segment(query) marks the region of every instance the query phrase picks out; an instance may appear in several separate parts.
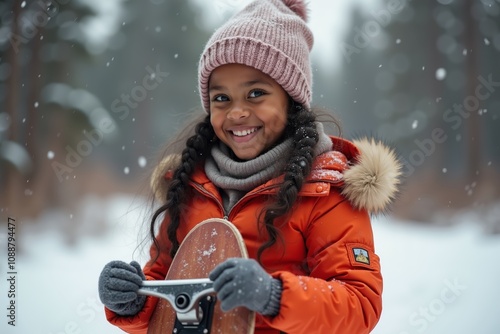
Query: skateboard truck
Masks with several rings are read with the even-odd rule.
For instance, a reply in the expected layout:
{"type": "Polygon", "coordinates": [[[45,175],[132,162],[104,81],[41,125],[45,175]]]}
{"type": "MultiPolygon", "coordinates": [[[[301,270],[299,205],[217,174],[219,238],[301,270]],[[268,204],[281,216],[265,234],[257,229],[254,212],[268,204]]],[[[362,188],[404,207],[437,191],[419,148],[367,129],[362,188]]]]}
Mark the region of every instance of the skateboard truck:
{"type": "MultiPolygon", "coordinates": [[[[215,296],[209,296],[215,293],[213,286],[213,282],[207,278],[201,278],[199,279],[161,280],[151,281],[143,281],[142,285],[138,292],[140,294],[153,296],[165,299],[171,304],[175,311],[181,326],[187,330],[181,331],[174,329],[173,333],[180,333],[187,332],[197,333],[200,329],[200,324],[204,327],[203,323],[210,322],[214,304],[215,296]],[[195,331],[189,331],[189,327],[198,329],[195,331]]],[[[208,333],[208,331],[200,331],[200,333],[208,333]]],[[[208,329],[211,325],[207,323],[208,329]]]]}

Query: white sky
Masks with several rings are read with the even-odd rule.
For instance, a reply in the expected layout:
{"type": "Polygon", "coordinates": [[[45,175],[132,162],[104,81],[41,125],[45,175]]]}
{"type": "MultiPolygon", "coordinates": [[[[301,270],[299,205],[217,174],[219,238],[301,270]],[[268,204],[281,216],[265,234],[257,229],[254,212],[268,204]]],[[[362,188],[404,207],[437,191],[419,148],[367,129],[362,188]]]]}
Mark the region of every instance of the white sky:
{"type": "Polygon", "coordinates": [[[345,0],[315,0],[309,2],[309,13],[310,17],[309,22],[309,26],[313,32],[315,39],[315,45],[312,52],[312,56],[320,59],[321,64],[326,67],[330,64],[334,67],[340,63],[342,57],[338,46],[341,41],[350,20],[349,9],[353,4],[353,1],[345,0]]]}
{"type": "Polygon", "coordinates": [[[122,8],[124,0],[108,0],[104,1],[100,0],[78,0],[82,3],[84,3],[96,11],[96,15],[87,18],[81,22],[82,26],[82,32],[84,35],[84,42],[87,48],[91,53],[98,54],[105,50],[110,38],[118,31],[121,26],[121,22],[122,8]]]}

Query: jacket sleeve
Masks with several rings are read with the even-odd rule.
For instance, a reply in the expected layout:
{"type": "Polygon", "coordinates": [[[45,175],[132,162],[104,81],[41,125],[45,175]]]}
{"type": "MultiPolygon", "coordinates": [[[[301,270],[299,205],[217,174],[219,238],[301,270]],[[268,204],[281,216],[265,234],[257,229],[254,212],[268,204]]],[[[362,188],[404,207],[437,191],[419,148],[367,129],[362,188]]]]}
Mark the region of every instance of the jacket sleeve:
{"type": "MultiPolygon", "coordinates": [[[[147,296],[145,304],[142,310],[134,316],[121,316],[110,310],[105,308],[106,319],[112,324],[118,327],[127,333],[136,334],[146,334],[147,332],[149,321],[156,307],[158,301],[158,297],[147,296]]],[[[164,280],[172,261],[169,255],[170,246],[170,242],[168,239],[166,229],[167,225],[164,220],[160,227],[159,235],[157,236],[160,247],[160,253],[156,259],[157,251],[153,244],[150,249],[150,259],[145,266],[143,270],[147,280],[164,280]]]]}
{"type": "Polygon", "coordinates": [[[355,210],[346,200],[337,201],[332,207],[331,201],[319,200],[310,214],[311,221],[304,233],[307,250],[307,264],[309,275],[299,276],[287,271],[280,271],[273,273],[273,277],[280,279],[283,284],[280,312],[276,317],[263,317],[271,327],[290,333],[328,333],[346,333],[353,334],[368,333],[374,328],[380,317],[382,306],[381,298],[382,286],[379,258],[374,252],[373,237],[369,215],[364,211],[355,210]]]}

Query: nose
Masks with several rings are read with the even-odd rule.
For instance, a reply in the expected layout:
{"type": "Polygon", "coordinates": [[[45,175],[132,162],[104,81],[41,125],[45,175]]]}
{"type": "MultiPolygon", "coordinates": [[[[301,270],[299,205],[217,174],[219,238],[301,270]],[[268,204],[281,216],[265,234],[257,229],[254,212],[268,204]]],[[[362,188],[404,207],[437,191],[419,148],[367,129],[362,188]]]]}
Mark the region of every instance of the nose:
{"type": "Polygon", "coordinates": [[[229,111],[227,114],[227,118],[230,120],[236,120],[248,117],[249,113],[249,111],[245,108],[242,106],[238,104],[235,104],[229,111]]]}

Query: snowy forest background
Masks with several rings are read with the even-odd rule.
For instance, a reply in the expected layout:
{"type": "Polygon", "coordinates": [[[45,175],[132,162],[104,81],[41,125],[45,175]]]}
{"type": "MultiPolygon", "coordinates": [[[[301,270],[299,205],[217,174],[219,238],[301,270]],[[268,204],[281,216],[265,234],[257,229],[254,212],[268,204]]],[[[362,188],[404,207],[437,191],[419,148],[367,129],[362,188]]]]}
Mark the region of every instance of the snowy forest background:
{"type": "MultiPolygon", "coordinates": [[[[18,282],[18,326],[10,327],[1,311],[1,333],[120,333],[105,322],[95,287],[102,266],[111,259],[145,260],[145,249],[136,247],[144,235],[144,224],[149,218],[149,175],[164,144],[179,128],[188,115],[199,108],[196,73],[198,58],[212,31],[248,1],[240,0],[127,0],[6,0],[0,2],[0,293],[0,310],[6,309],[7,217],[16,218],[18,282]]],[[[310,25],[316,40],[313,52],[314,105],[327,108],[342,121],[342,135],[350,139],[366,135],[378,137],[395,146],[405,166],[405,182],[390,215],[374,219],[374,233],[385,276],[384,313],[375,333],[499,333],[498,302],[500,269],[495,259],[500,249],[500,0],[412,0],[344,1],[312,0],[310,6],[310,25]]]]}

